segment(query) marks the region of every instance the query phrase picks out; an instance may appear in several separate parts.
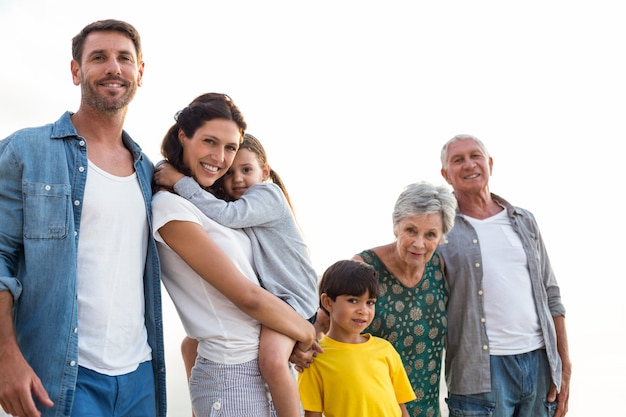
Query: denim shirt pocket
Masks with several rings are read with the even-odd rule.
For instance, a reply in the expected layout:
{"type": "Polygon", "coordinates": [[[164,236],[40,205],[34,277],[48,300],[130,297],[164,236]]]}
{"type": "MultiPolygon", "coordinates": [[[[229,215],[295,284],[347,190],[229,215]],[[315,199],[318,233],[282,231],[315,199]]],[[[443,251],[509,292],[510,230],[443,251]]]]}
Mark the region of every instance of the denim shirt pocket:
{"type": "Polygon", "coordinates": [[[25,239],[63,239],[67,237],[69,233],[69,226],[71,206],[71,189],[69,184],[49,184],[43,183],[23,182],[24,210],[24,226],[23,233],[25,239]]]}

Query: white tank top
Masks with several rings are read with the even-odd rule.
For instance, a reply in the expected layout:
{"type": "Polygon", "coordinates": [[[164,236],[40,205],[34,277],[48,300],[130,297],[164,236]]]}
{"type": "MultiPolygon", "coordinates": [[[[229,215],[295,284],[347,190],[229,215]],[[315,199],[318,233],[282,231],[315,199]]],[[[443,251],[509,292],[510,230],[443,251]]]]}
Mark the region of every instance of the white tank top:
{"type": "Polygon", "coordinates": [[[465,216],[476,231],[479,239],[482,258],[484,308],[486,329],[489,341],[489,352],[493,355],[511,355],[525,353],[538,349],[544,345],[532,291],[526,256],[520,239],[513,229],[506,214],[506,209],[489,218],[481,220],[465,216]]]}
{"type": "Polygon", "coordinates": [[[144,322],[144,304],[143,277],[149,234],[146,208],[136,173],[126,177],[117,177],[99,168],[89,160],[89,165],[81,217],[78,246],[78,318],[79,364],[84,367],[111,376],[124,374],[135,370],[140,363],[151,359],[151,350],[147,342],[147,333],[144,322]]]}

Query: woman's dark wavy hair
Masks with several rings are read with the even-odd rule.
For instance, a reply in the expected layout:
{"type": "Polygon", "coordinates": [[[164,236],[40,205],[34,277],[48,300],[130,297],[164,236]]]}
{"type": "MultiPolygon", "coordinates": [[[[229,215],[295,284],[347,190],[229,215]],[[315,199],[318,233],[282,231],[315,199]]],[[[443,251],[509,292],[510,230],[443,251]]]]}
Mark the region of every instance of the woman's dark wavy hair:
{"type": "Polygon", "coordinates": [[[183,149],[178,136],[180,129],[187,137],[191,138],[195,133],[205,122],[217,119],[222,119],[234,121],[240,130],[240,142],[242,141],[247,124],[241,112],[228,95],[219,93],[206,93],[195,98],[188,106],[176,113],[174,118],[176,122],[167,132],[162,142],[161,148],[161,152],[164,158],[177,170],[187,176],[191,175],[191,171],[183,164],[183,149]]]}

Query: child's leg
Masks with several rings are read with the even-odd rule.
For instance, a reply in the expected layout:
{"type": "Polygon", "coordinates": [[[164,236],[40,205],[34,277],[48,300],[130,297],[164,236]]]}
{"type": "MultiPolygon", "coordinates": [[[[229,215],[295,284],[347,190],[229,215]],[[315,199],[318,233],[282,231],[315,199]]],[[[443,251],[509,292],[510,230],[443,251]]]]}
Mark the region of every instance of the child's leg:
{"type": "Polygon", "coordinates": [[[197,354],[198,340],[186,336],[183,340],[181,344],[181,352],[184,363],[188,383],[191,375],[191,370],[194,365],[196,360],[197,354]]]}
{"type": "MultiPolygon", "coordinates": [[[[196,362],[197,354],[198,340],[186,336],[183,340],[181,344],[181,352],[184,363],[188,384],[191,376],[191,371],[196,362]]],[[[195,415],[192,410],[192,417],[196,416],[195,415]]]]}
{"type": "Polygon", "coordinates": [[[289,358],[295,345],[296,341],[283,334],[265,326],[262,326],[259,349],[259,365],[261,373],[268,385],[278,417],[299,417],[301,413],[299,393],[295,376],[291,370],[289,364],[289,358]]]}

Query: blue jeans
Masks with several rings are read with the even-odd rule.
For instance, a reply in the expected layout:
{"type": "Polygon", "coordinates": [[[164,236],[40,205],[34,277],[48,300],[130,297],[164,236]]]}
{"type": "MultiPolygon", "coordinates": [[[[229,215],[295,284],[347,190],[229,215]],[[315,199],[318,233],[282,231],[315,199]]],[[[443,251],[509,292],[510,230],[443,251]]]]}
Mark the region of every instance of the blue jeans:
{"type": "Polygon", "coordinates": [[[152,417],[156,416],[156,405],[155,388],[152,364],[149,360],[143,363],[134,371],[128,374],[117,376],[108,376],[79,366],[78,376],[71,417],[152,417]]]}
{"type": "Polygon", "coordinates": [[[492,392],[469,395],[462,395],[450,394],[446,401],[448,405],[450,417],[553,417],[557,407],[557,402],[548,403],[546,399],[551,384],[550,370],[545,350],[541,349],[523,354],[507,356],[490,356],[491,380],[492,392]]]}

